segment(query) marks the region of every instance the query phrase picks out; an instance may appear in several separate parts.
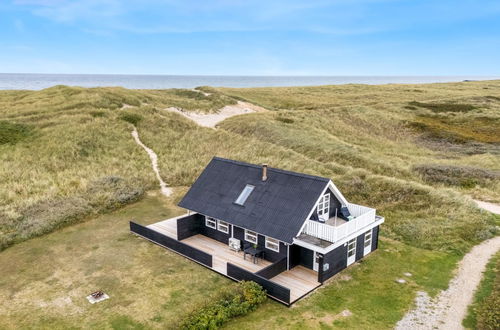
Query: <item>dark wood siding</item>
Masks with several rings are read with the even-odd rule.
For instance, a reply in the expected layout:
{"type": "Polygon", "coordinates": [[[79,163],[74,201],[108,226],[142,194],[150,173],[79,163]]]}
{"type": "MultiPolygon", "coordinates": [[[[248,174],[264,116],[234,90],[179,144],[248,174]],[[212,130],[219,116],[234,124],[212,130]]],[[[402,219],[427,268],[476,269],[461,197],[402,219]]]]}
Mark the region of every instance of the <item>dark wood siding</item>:
{"type": "Polygon", "coordinates": [[[200,233],[201,226],[204,225],[204,216],[197,213],[181,218],[177,219],[177,239],[180,240],[187,238],[200,233]]]}
{"type": "Polygon", "coordinates": [[[329,278],[333,276],[343,269],[347,267],[347,245],[342,245],[331,251],[323,256],[323,265],[328,263],[328,270],[323,271],[323,267],[320,268],[319,271],[318,281],[322,283],[329,278]]]}
{"type": "Polygon", "coordinates": [[[227,263],[227,274],[228,276],[240,281],[243,280],[249,281],[253,281],[257,283],[263,287],[266,291],[268,295],[277,299],[286,304],[290,304],[290,289],[280,285],[259,275],[250,272],[241,268],[230,263],[227,263]]]}
{"type": "Polygon", "coordinates": [[[280,260],[262,269],[256,273],[256,274],[261,276],[267,279],[269,279],[281,273],[287,269],[287,258],[285,257],[280,260]]]}
{"type": "Polygon", "coordinates": [[[258,234],[258,245],[260,248],[264,248],[265,252],[265,259],[269,261],[274,262],[281,260],[282,258],[287,256],[287,246],[282,242],[279,243],[280,247],[278,252],[265,248],[265,236],[258,234]]]}
{"type": "Polygon", "coordinates": [[[207,266],[212,268],[212,256],[205,252],[197,249],[172,238],[155,231],[147,227],[137,224],[133,222],[130,222],[130,230],[135,233],[159,245],[170,249],[182,255],[207,266]]]}
{"type": "Polygon", "coordinates": [[[227,234],[220,231],[219,230],[210,228],[205,225],[205,217],[203,217],[202,222],[202,224],[200,228],[200,234],[204,235],[220,242],[227,244],[229,243],[229,239],[231,236],[231,225],[229,225],[229,231],[227,234]]]}
{"type": "Polygon", "coordinates": [[[307,268],[312,269],[313,269],[313,251],[297,245],[291,245],[290,248],[290,269],[298,265],[301,265],[307,268]]]}
{"type": "Polygon", "coordinates": [[[356,246],[356,261],[361,260],[359,259],[363,258],[364,252],[364,237],[365,237],[364,233],[357,237],[356,246]]]}
{"type": "Polygon", "coordinates": [[[378,247],[379,230],[379,226],[377,226],[373,228],[372,241],[372,251],[376,250],[378,247]]]}

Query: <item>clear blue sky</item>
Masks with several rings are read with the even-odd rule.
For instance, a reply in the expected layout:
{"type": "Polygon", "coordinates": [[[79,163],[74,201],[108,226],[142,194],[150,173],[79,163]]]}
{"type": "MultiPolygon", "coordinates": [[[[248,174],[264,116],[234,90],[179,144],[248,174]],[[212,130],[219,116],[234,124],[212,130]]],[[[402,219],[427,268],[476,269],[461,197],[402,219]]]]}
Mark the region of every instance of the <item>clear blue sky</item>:
{"type": "Polygon", "coordinates": [[[0,72],[75,73],[272,75],[500,75],[500,0],[416,0],[412,1],[384,0],[339,0],[335,1],[255,0],[205,0],[201,1],[151,0],[134,1],[104,0],[1,0],[0,5],[0,72]]]}

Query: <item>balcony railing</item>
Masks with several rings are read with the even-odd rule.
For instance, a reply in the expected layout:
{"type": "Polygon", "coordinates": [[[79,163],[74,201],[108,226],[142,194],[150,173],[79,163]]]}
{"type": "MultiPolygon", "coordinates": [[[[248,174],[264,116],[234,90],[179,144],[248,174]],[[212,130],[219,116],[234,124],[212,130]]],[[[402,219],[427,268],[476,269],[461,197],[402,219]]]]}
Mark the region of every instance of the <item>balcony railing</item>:
{"type": "Polygon", "coordinates": [[[349,204],[348,208],[354,219],[338,226],[335,226],[318,222],[317,221],[307,220],[304,228],[302,232],[308,235],[316,237],[333,243],[367,226],[376,221],[376,210],[371,208],[355,204],[349,204]]]}

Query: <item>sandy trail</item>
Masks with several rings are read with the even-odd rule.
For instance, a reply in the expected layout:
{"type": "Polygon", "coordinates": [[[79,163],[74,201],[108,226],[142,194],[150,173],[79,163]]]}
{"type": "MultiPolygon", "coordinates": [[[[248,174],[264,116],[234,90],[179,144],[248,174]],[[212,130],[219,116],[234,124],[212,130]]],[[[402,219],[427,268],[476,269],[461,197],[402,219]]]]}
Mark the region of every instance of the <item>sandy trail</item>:
{"type": "MultiPolygon", "coordinates": [[[[484,271],[489,260],[496,252],[500,250],[500,236],[487,240],[476,246],[460,261],[455,277],[451,280],[448,289],[442,292],[432,300],[425,292],[418,292],[416,299],[416,308],[407,313],[404,318],[397,323],[396,329],[447,329],[463,329],[462,322],[466,315],[468,306],[472,303],[475,291],[481,280],[484,271]]],[[[483,206],[485,202],[476,201],[479,207],[494,213],[500,210],[500,205],[494,204],[483,206]]]]}
{"type": "Polygon", "coordinates": [[[194,121],[201,126],[214,128],[220,122],[230,117],[238,115],[256,112],[263,112],[268,110],[263,108],[247,102],[238,101],[237,104],[232,105],[228,105],[222,108],[216,113],[203,113],[187,111],[174,107],[170,107],[164,110],[178,113],[189,119],[194,121]]]}
{"type": "Polygon", "coordinates": [[[474,200],[478,207],[488,211],[492,213],[499,214],[500,216],[500,205],[492,203],[480,201],[478,200],[474,200]]]}
{"type": "Polygon", "coordinates": [[[142,147],[148,154],[151,160],[152,167],[160,184],[160,189],[162,194],[168,197],[172,194],[172,189],[168,187],[161,177],[159,170],[158,163],[158,157],[154,151],[146,146],[142,142],[139,138],[138,132],[135,126],[134,125],[134,129],[131,133],[136,143],[142,147]]]}

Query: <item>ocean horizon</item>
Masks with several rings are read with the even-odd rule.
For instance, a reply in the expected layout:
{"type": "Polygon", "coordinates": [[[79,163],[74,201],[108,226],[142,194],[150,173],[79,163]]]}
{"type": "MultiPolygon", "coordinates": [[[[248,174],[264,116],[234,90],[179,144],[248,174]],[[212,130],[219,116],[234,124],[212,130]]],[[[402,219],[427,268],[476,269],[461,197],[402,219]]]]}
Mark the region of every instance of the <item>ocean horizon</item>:
{"type": "Polygon", "coordinates": [[[247,87],[280,87],[326,85],[359,84],[379,85],[384,84],[407,84],[455,82],[477,80],[489,80],[500,79],[498,76],[234,76],[200,75],[145,75],[123,74],[58,74],[0,73],[0,90],[39,90],[59,85],[87,87],[107,87],[118,86],[131,89],[155,89],[178,88],[193,88],[201,86],[230,87],[240,88],[247,87]]]}

